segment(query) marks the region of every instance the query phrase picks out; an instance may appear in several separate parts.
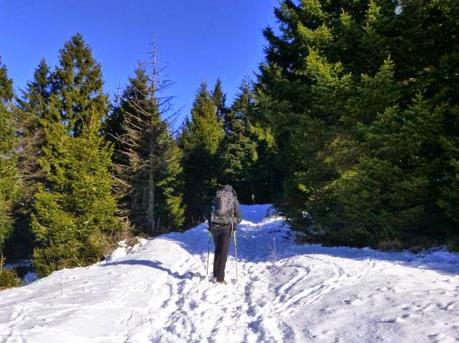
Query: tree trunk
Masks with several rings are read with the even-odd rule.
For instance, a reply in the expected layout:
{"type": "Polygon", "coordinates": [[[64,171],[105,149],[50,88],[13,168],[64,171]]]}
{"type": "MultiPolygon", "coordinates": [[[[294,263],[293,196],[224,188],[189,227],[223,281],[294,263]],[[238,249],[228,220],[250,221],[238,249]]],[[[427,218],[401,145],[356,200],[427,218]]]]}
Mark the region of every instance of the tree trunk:
{"type": "Polygon", "coordinates": [[[148,192],[148,206],[147,213],[148,227],[152,235],[154,233],[155,229],[155,207],[154,203],[155,199],[155,193],[154,174],[153,159],[153,155],[151,151],[150,152],[149,162],[148,169],[149,167],[148,192]]]}

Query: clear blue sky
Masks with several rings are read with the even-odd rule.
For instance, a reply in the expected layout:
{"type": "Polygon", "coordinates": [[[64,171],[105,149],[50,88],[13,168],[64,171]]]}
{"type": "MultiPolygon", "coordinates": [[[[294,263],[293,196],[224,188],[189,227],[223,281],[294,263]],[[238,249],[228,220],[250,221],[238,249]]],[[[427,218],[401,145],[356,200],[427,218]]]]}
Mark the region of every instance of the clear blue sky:
{"type": "Polygon", "coordinates": [[[32,78],[34,70],[43,56],[53,68],[57,63],[59,50],[73,34],[80,32],[90,46],[97,61],[102,65],[106,92],[111,96],[126,84],[128,76],[132,75],[138,61],[147,60],[152,41],[156,41],[159,61],[165,66],[165,78],[175,82],[167,94],[175,96],[174,107],[181,110],[182,118],[189,113],[193,99],[200,82],[204,80],[212,87],[219,76],[222,80],[228,100],[232,100],[242,79],[247,76],[252,77],[263,57],[264,40],[262,34],[263,27],[274,24],[273,7],[278,5],[278,0],[122,0],[0,0],[0,55],[14,81],[16,89],[23,88],[28,80],[32,78]]]}

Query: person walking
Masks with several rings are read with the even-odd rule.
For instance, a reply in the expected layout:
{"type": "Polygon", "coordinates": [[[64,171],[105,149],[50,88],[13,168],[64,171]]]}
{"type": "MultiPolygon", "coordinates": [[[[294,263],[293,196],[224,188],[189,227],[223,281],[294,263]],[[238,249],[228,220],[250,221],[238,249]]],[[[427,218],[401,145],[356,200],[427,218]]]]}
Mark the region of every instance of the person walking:
{"type": "Polygon", "coordinates": [[[213,277],[219,283],[225,283],[225,268],[232,234],[236,229],[236,225],[241,222],[240,206],[236,192],[231,185],[225,185],[215,193],[216,195],[211,205],[208,218],[208,225],[214,242],[215,248],[213,268],[213,277]]]}

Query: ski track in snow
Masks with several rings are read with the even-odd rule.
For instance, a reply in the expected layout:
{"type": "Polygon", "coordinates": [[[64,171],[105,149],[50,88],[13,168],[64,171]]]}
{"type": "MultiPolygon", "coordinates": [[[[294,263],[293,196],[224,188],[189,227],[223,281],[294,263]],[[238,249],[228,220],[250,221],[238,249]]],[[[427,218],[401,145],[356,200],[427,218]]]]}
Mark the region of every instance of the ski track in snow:
{"type": "Polygon", "coordinates": [[[269,205],[242,206],[244,219],[238,229],[238,280],[236,280],[234,250],[232,245],[226,271],[228,284],[224,286],[211,283],[206,275],[207,243],[207,227],[202,225],[183,233],[172,233],[142,242],[132,249],[119,248],[105,261],[88,267],[62,270],[26,286],[0,292],[0,343],[39,342],[275,342],[459,342],[459,256],[442,251],[419,254],[378,252],[370,249],[328,248],[317,245],[296,245],[292,233],[282,217],[274,215],[269,205]]]}

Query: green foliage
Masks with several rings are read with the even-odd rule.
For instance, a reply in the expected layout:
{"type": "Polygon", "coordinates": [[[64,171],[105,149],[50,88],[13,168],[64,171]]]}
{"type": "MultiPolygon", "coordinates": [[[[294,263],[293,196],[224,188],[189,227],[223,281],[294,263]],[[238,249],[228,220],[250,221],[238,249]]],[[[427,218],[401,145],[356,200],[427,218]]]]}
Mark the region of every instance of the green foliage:
{"type": "Polygon", "coordinates": [[[259,203],[272,203],[279,198],[279,194],[281,193],[281,175],[276,163],[277,153],[276,147],[272,141],[272,136],[269,131],[266,131],[259,127],[251,126],[251,130],[256,146],[256,160],[254,160],[248,172],[246,184],[248,185],[247,188],[243,189],[241,195],[244,196],[244,192],[248,196],[250,195],[250,202],[259,203]],[[249,190],[250,194],[247,194],[249,190]]]}
{"type": "Polygon", "coordinates": [[[53,91],[59,104],[56,108],[69,134],[76,136],[81,134],[85,126],[92,126],[94,120],[99,121],[107,115],[108,109],[108,97],[102,92],[103,81],[101,75],[101,66],[94,60],[91,50],[85,42],[81,34],[77,34],[64,44],[64,48],[60,52],[59,64],[52,76],[53,87],[53,91]]]}
{"type": "Polygon", "coordinates": [[[202,83],[194,101],[191,113],[191,119],[186,122],[179,139],[181,148],[183,152],[182,162],[184,177],[184,202],[186,206],[186,224],[193,224],[201,222],[204,218],[205,212],[217,185],[219,160],[217,152],[224,135],[223,122],[217,117],[217,107],[207,89],[207,85],[202,83]]]}
{"type": "Polygon", "coordinates": [[[32,262],[40,275],[46,275],[58,268],[84,265],[95,262],[102,257],[108,245],[117,238],[121,222],[114,216],[117,209],[115,198],[112,193],[112,177],[110,173],[112,149],[100,135],[101,123],[106,114],[107,100],[101,89],[102,83],[100,68],[93,60],[90,50],[84,43],[81,36],[77,35],[70,40],[61,51],[60,65],[52,76],[55,83],[48,100],[46,114],[39,121],[43,136],[42,154],[37,158],[41,169],[45,174],[45,181],[35,196],[34,211],[32,218],[32,228],[36,239],[32,262]]]}
{"type": "Polygon", "coordinates": [[[131,223],[135,225],[136,229],[151,235],[170,230],[182,228],[184,218],[184,212],[182,204],[181,181],[180,151],[170,132],[168,124],[162,117],[167,114],[167,103],[157,95],[167,84],[159,82],[156,69],[152,70],[152,77],[148,76],[147,71],[143,66],[139,66],[129,84],[120,98],[107,125],[107,131],[114,142],[115,150],[114,160],[119,181],[120,201],[131,223]]]}
{"type": "Polygon", "coordinates": [[[43,167],[50,169],[49,178],[52,183],[52,191],[44,189],[36,195],[35,212],[33,217],[32,226],[36,239],[36,248],[34,252],[34,266],[41,275],[45,275],[56,269],[92,263],[98,260],[104,253],[108,244],[116,239],[120,225],[114,214],[116,210],[116,203],[112,193],[112,180],[108,172],[111,162],[111,151],[99,136],[93,133],[83,131],[81,136],[75,138],[63,135],[58,147],[59,155],[58,159],[43,167]]]}
{"type": "MultiPolygon", "coordinates": [[[[448,125],[446,130],[438,138],[439,144],[444,152],[443,159],[443,167],[445,168],[440,171],[442,178],[439,184],[439,195],[436,203],[440,208],[443,214],[456,225],[459,225],[459,144],[459,136],[457,133],[459,130],[459,106],[449,108],[445,113],[444,122],[448,125]]],[[[455,238],[458,243],[459,241],[459,231],[453,229],[452,234],[455,238]]]]}
{"type": "Polygon", "coordinates": [[[240,88],[240,92],[234,102],[230,110],[225,112],[224,119],[224,123],[225,135],[220,144],[219,153],[221,173],[220,183],[225,184],[230,184],[237,190],[240,201],[245,202],[251,201],[251,195],[255,193],[254,186],[251,179],[251,170],[254,164],[258,160],[257,149],[257,144],[251,131],[248,112],[253,104],[253,95],[247,82],[244,82],[240,88]]]}
{"type": "Polygon", "coordinates": [[[33,210],[35,195],[46,181],[45,175],[38,162],[45,143],[43,133],[41,122],[47,115],[48,105],[51,89],[51,84],[49,67],[44,60],[41,60],[35,71],[33,81],[27,83],[27,87],[22,93],[22,97],[17,99],[17,106],[14,111],[17,126],[16,130],[18,138],[17,141],[17,165],[21,181],[19,199],[14,210],[15,223],[10,237],[5,246],[5,253],[9,259],[30,259],[32,255],[34,238],[31,228],[31,215],[33,210]]]}
{"type": "Polygon", "coordinates": [[[217,80],[211,95],[213,101],[216,107],[217,111],[217,117],[221,120],[223,120],[225,126],[226,126],[225,117],[228,111],[228,109],[225,104],[226,100],[226,96],[224,92],[223,93],[222,82],[219,78],[217,80]]]}
{"type": "Polygon", "coordinates": [[[13,97],[12,81],[8,78],[6,67],[0,63],[0,253],[2,253],[5,241],[10,234],[13,222],[12,213],[13,207],[18,193],[18,179],[16,165],[16,159],[15,148],[16,140],[14,132],[11,101],[13,97]]]}
{"type": "Polygon", "coordinates": [[[353,2],[283,1],[275,13],[279,21],[279,35],[271,29],[264,30],[267,41],[266,61],[261,67],[256,90],[256,124],[272,131],[278,153],[277,163],[284,179],[282,206],[289,218],[298,226],[304,222],[303,213],[309,213],[317,230],[324,233],[323,239],[331,244],[367,245],[391,247],[417,245],[416,238],[436,244],[458,237],[458,114],[457,93],[459,83],[450,77],[458,73],[458,45],[456,41],[444,44],[452,34],[457,36],[457,21],[450,16],[459,14],[459,4],[451,1],[427,3],[416,0],[401,2],[401,12],[396,10],[397,3],[371,0],[353,2]]]}
{"type": "Polygon", "coordinates": [[[2,290],[8,288],[17,287],[21,285],[21,281],[17,274],[14,270],[4,269],[2,264],[1,266],[0,264],[0,290],[2,290]]]}

